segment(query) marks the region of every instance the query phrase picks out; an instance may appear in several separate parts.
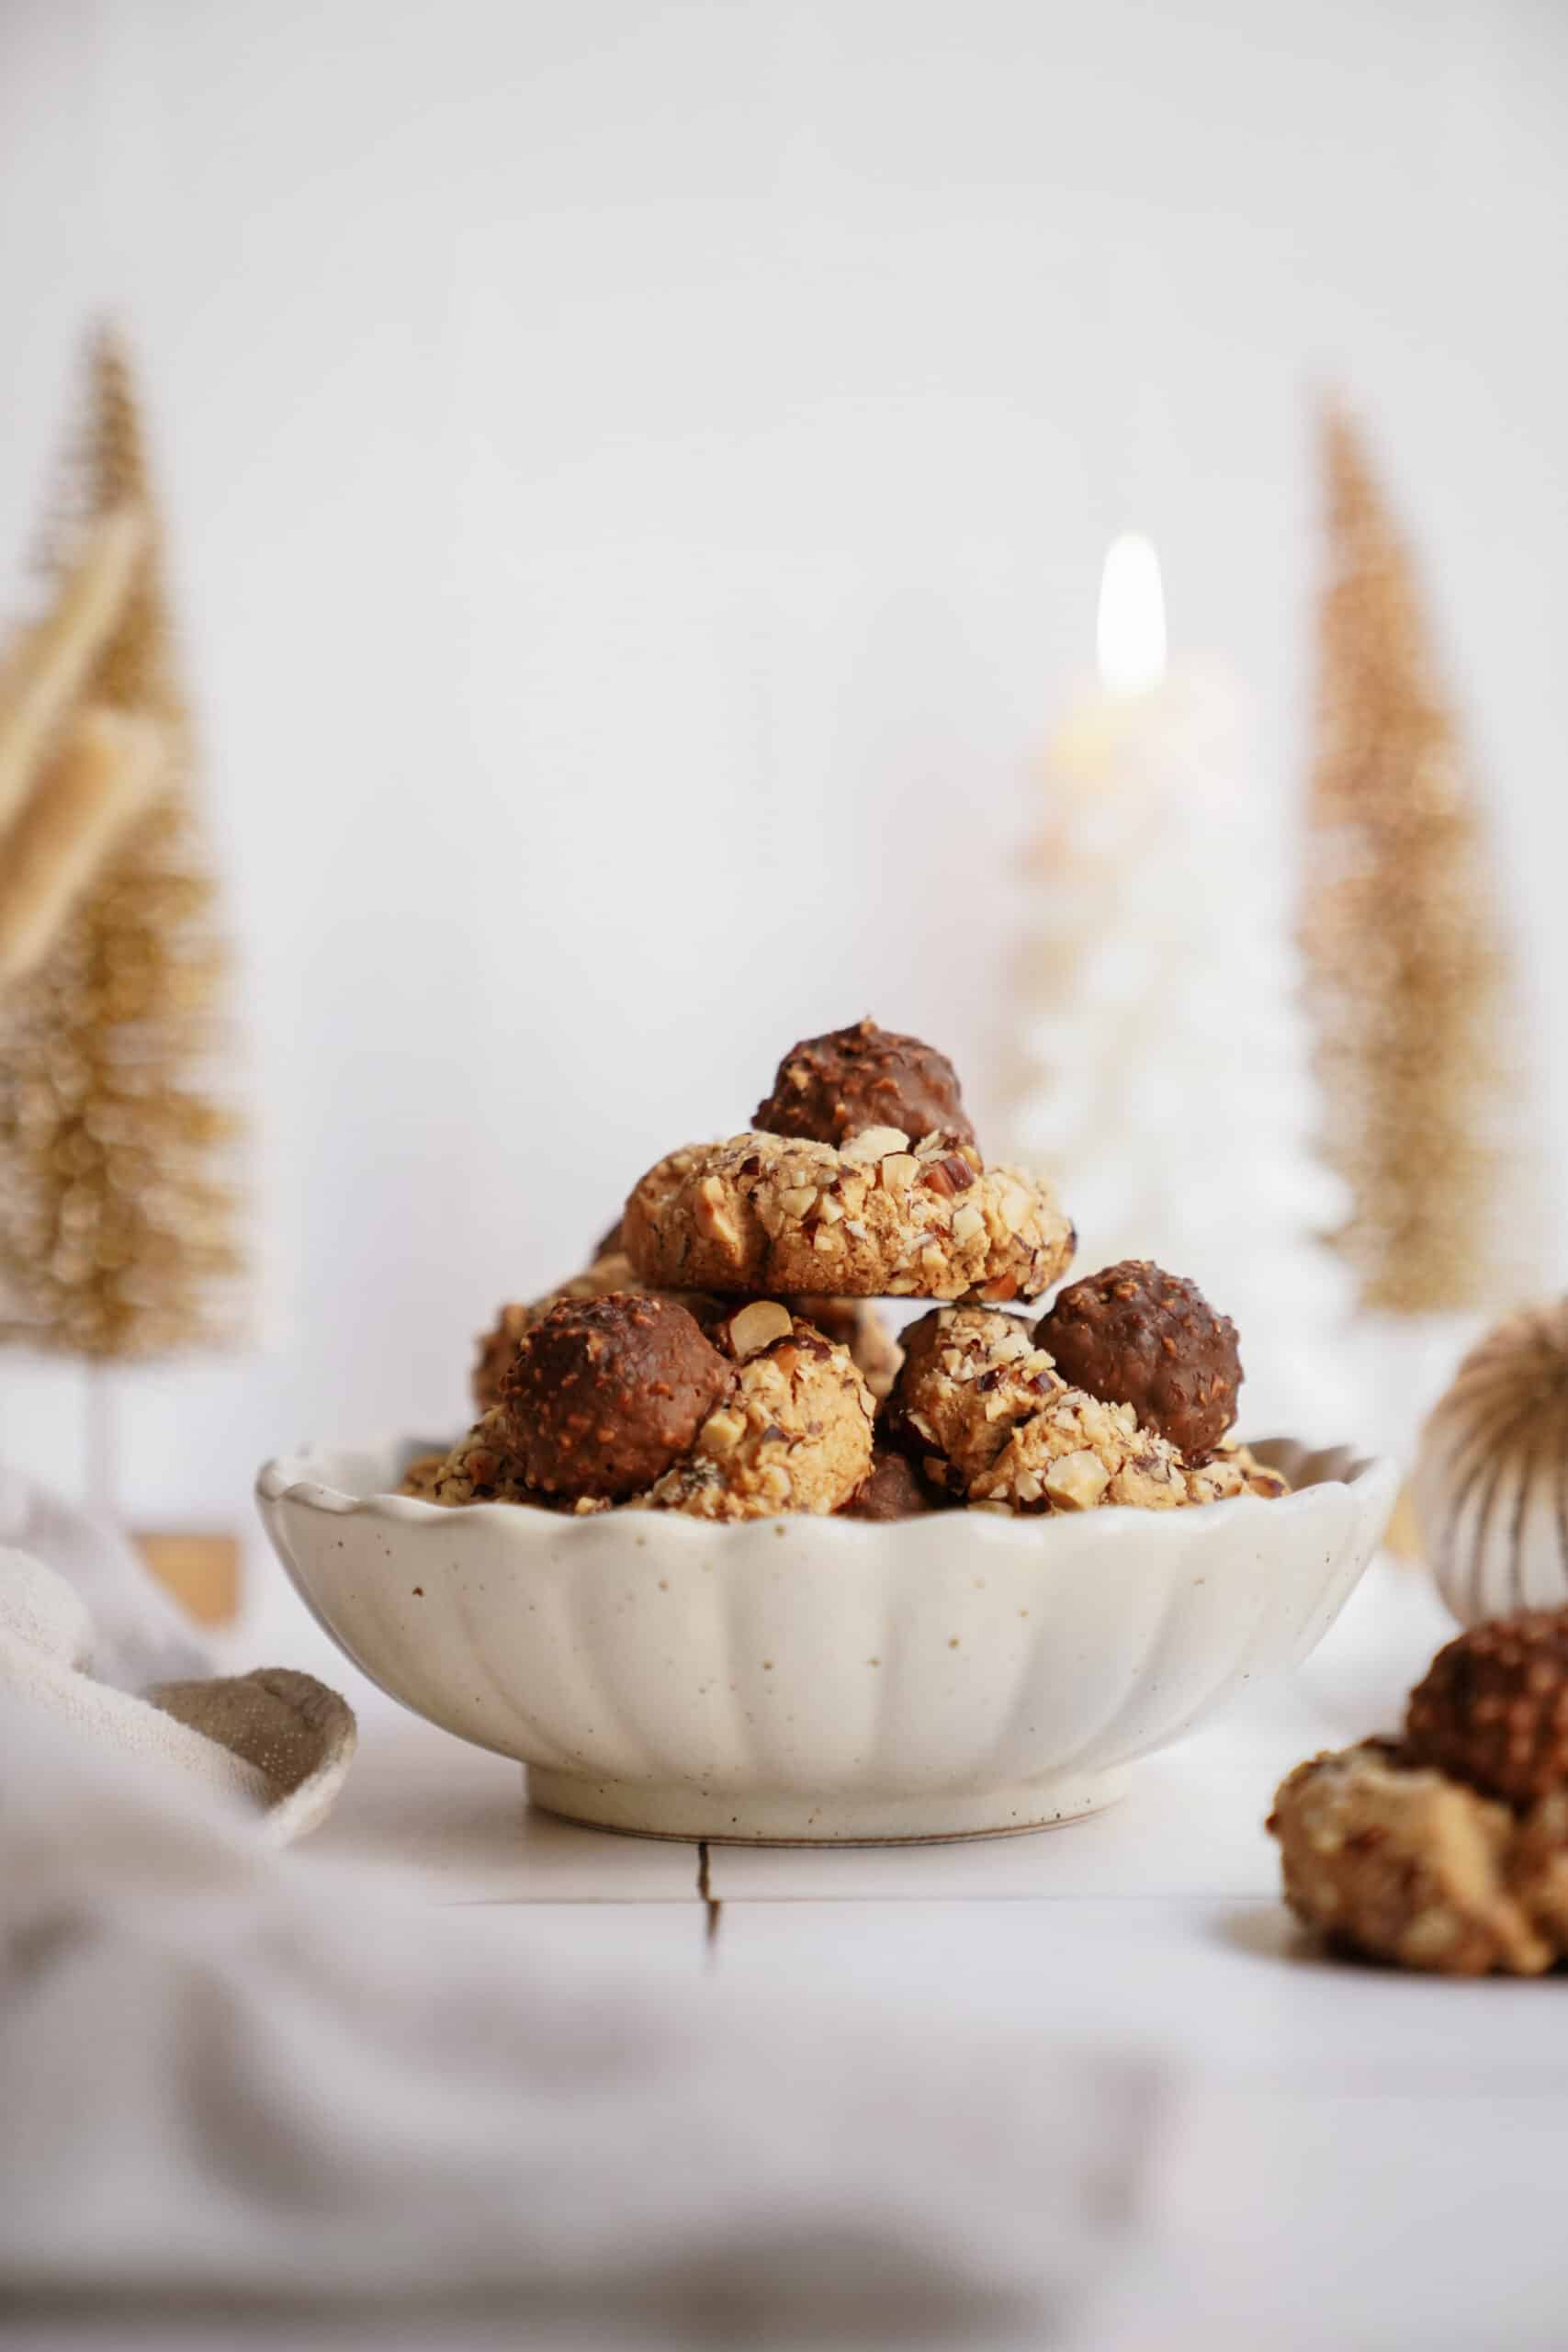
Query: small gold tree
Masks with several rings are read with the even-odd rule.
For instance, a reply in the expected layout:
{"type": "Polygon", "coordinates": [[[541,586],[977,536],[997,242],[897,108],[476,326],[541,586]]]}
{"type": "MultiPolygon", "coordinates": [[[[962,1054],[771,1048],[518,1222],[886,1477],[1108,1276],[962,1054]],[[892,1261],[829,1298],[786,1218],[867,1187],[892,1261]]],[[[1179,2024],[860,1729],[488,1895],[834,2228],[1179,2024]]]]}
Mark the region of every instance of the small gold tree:
{"type": "MultiPolygon", "coordinates": [[[[126,513],[141,518],[129,576],[65,713],[58,713],[33,786],[36,819],[52,815],[84,751],[107,729],[157,736],[157,778],[82,885],[35,968],[0,989],[0,1340],[109,1364],[208,1347],[232,1337],[240,1259],[230,1165],[233,1119],[211,1090],[223,956],[214,923],[215,889],[194,811],[191,726],[180,684],[141,423],[127,358],[116,338],[100,334],[89,352],[85,429],[73,458],[47,568],[59,608],[85,534],[126,513]]],[[[0,871],[17,855],[27,808],[0,841],[0,871]]]]}
{"type": "Polygon", "coordinates": [[[1324,1151],[1352,1188],[1354,1214],[1337,1239],[1358,1274],[1363,1306],[1404,1317],[1461,1311],[1495,1302],[1520,1271],[1510,1208],[1521,1163],[1515,1127],[1520,1043],[1507,946],[1481,808],[1436,668],[1413,567],[1348,416],[1332,406],[1323,424],[1328,560],[1320,621],[1315,754],[1310,785],[1302,923],[1326,1114],[1324,1151]]]}

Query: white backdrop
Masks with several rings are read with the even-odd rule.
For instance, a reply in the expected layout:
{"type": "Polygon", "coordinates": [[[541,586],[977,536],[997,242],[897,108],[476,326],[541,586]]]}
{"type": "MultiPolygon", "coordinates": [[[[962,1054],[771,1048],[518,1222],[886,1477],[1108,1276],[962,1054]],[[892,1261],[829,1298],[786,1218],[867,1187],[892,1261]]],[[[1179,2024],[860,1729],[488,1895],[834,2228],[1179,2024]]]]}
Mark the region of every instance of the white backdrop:
{"type": "MultiPolygon", "coordinates": [[[[241,1517],[254,1460],[299,1434],[456,1420],[470,1334],[495,1302],[569,1271],[644,1163],[678,1139],[739,1123],[795,1035],[871,1010],[953,1050],[983,1113],[1008,952],[1005,877],[1028,822],[1035,750],[1090,654],[1100,560],[1116,528],[1150,531],[1164,556],[1174,649],[1228,656],[1258,698],[1258,790],[1286,795],[1302,771],[1314,557],[1313,386],[1337,382],[1358,400],[1423,550],[1455,684],[1489,777],[1545,1029],[1550,1128],[1567,1141],[1568,933],[1558,909],[1568,820],[1564,419],[1568,417],[1568,14],[1553,0],[6,0],[0,6],[0,553],[19,570],[67,404],[83,322],[112,307],[135,334],[150,384],[243,978],[265,1320],[243,1362],[142,1375],[126,1398],[131,1503],[144,1518],[241,1517]]],[[[0,1442],[68,1486],[78,1474],[74,1374],[0,1361],[0,1442]]]]}

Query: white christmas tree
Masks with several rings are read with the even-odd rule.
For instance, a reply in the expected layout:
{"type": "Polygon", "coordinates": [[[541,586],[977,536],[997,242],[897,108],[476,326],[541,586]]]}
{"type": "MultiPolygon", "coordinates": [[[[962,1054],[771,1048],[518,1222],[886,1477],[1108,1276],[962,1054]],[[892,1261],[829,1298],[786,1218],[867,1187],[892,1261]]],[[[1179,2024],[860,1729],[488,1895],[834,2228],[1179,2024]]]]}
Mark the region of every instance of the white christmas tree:
{"type": "Polygon", "coordinates": [[[1050,753],[1043,827],[1030,864],[1013,1011],[1013,1053],[999,1128],[1010,1156],[1050,1173],[1080,1231],[1077,1272],[1140,1256],[1192,1279],[1239,1327],[1246,1375],[1243,1431],[1342,1438],[1355,1419],[1344,1340],[1354,1282],[1325,1238],[1347,1216],[1345,1187],[1313,1152],[1320,1117],[1292,934],[1288,832],[1278,804],[1245,769],[1241,699],[1225,679],[1189,669],[1167,675],[1158,569],[1146,541],[1122,540],[1109,556],[1100,612],[1100,690],[1084,697],[1050,753]]]}

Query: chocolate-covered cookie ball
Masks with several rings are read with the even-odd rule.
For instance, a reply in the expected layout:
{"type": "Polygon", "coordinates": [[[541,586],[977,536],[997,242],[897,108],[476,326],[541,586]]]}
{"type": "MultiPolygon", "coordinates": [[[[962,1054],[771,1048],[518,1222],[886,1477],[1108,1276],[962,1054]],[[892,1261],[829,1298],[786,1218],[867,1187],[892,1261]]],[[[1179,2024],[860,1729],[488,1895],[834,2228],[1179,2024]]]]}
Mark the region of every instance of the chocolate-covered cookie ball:
{"type": "Polygon", "coordinates": [[[1526,1612],[1482,1623],[1442,1647],[1409,1701],[1405,1729],[1407,1750],[1415,1763],[1430,1766],[1514,1805],[1527,1805],[1568,1787],[1568,1610],[1526,1612]]]}
{"type": "Polygon", "coordinates": [[[505,1431],[529,1487],[562,1499],[619,1501],[650,1487],[688,1447],[732,1377],[732,1369],[686,1309],[671,1299],[624,1292],[558,1303],[524,1337],[501,1384],[505,1431]]]}
{"type": "Polygon", "coordinates": [[[849,1502],[843,1506],[840,1515],[878,1522],[894,1521],[947,1506],[949,1498],[924,1478],[914,1464],[901,1452],[878,1446],[874,1453],[871,1470],[849,1502]]]}
{"type": "Polygon", "coordinates": [[[1235,1324],[1213,1310],[1195,1285],[1145,1261],[1125,1261],[1065,1288],[1035,1328],[1036,1343],[1049,1352],[1064,1380],[1104,1401],[1131,1405],[1143,1425],[1163,1437],[1190,1458],[1201,1455],[1220,1442],[1235,1419],[1242,1373],[1235,1324]]]}
{"type": "Polygon", "coordinates": [[[975,1132],[964,1110],[957,1075],[946,1057],[919,1039],[884,1031],[868,1018],[857,1025],[798,1042],[782,1060],[772,1091],[754,1114],[753,1126],[766,1133],[839,1146],[852,1136],[875,1126],[899,1129],[913,1142],[938,1131],[972,1143],[975,1132]]]}

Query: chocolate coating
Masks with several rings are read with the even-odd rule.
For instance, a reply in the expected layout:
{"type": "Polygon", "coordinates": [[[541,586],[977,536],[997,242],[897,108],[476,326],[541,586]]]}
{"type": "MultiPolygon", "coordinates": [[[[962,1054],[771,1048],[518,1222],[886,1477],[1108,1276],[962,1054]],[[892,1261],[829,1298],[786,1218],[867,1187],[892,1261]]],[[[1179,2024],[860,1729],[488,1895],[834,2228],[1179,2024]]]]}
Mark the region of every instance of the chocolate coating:
{"type": "Polygon", "coordinates": [[[595,1245],[592,1254],[591,1262],[594,1262],[609,1255],[621,1252],[622,1247],[622,1219],[618,1215],[615,1223],[606,1229],[595,1245]]]}
{"type": "Polygon", "coordinates": [[[649,1488],[692,1443],[702,1423],[730,1381],[732,1369],[684,1307],[667,1298],[615,1291],[600,1297],[560,1301],[523,1338],[501,1385],[506,1432],[528,1487],[561,1499],[619,1501],[649,1488]]]}
{"type": "Polygon", "coordinates": [[[947,1506],[948,1498],[929,1484],[912,1462],[900,1453],[879,1445],[874,1449],[871,1471],[847,1504],[843,1506],[840,1515],[874,1521],[893,1521],[947,1506]]]}
{"type": "Polygon", "coordinates": [[[1156,1431],[1189,1457],[1201,1456],[1219,1442],[1235,1419],[1242,1372],[1235,1323],[1213,1310],[1195,1285],[1145,1261],[1124,1261],[1064,1289],[1035,1329],[1036,1343],[1051,1354],[1063,1379],[1103,1401],[1131,1405],[1144,1426],[1156,1431]]]}
{"type": "Polygon", "coordinates": [[[1408,1702],[1404,1742],[1410,1762],[1434,1767],[1489,1795],[1523,1806],[1568,1786],[1568,1610],[1528,1612],[1479,1624],[1441,1648],[1408,1702]]]}
{"type": "Polygon", "coordinates": [[[767,1133],[838,1146],[857,1133],[877,1125],[899,1129],[914,1142],[932,1132],[948,1132],[960,1141],[974,1142],[974,1129],[964,1110],[957,1073],[945,1057],[919,1039],[884,1031],[868,1018],[857,1025],[798,1042],[781,1061],[773,1090],[754,1113],[753,1126],[767,1133]]]}

